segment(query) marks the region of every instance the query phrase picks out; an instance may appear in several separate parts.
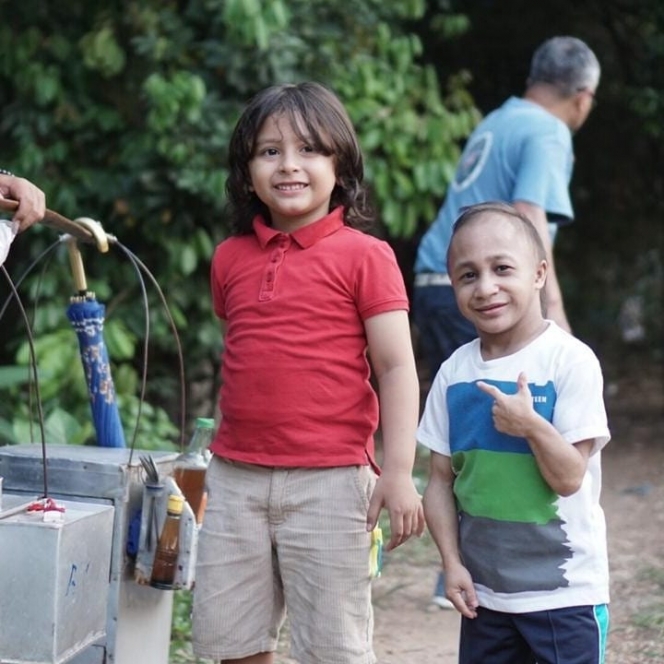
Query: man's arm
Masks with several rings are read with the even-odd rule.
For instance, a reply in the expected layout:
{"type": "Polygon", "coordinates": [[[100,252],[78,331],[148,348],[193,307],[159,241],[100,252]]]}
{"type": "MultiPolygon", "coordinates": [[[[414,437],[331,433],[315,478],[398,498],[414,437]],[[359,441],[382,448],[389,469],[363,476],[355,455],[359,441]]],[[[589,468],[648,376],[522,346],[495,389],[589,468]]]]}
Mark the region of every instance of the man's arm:
{"type": "Polygon", "coordinates": [[[531,221],[537,230],[542,240],[547,256],[547,260],[549,267],[546,284],[546,299],[547,309],[546,316],[556,322],[559,326],[571,333],[571,328],[566,316],[563,299],[556,272],[553,253],[553,248],[549,232],[547,219],[545,211],[540,207],[524,201],[513,201],[514,207],[531,221]]]}

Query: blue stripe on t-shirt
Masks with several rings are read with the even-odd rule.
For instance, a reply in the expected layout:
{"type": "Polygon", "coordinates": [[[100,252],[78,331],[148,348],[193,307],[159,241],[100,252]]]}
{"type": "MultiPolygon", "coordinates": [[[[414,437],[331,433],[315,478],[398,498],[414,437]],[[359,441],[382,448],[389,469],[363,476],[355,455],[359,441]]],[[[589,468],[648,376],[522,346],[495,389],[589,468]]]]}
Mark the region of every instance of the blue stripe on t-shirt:
{"type": "MultiPolygon", "coordinates": [[[[498,432],[493,423],[492,411],[493,399],[477,387],[476,382],[459,382],[448,387],[446,396],[450,421],[449,425],[451,453],[476,449],[531,454],[530,447],[525,439],[498,432]]],[[[550,381],[543,385],[529,384],[535,411],[548,421],[552,422],[556,399],[554,383],[550,381]]],[[[517,393],[517,383],[513,381],[501,381],[485,380],[484,382],[493,385],[506,394],[511,395],[517,393]]]]}

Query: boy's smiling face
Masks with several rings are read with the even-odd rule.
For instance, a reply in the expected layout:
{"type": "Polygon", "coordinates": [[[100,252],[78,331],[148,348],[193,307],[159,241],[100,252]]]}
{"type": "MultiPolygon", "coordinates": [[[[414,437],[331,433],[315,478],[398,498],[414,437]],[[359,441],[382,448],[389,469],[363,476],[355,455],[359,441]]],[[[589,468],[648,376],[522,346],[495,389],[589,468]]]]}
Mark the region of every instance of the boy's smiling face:
{"type": "Polygon", "coordinates": [[[543,321],[540,293],[546,281],[547,262],[539,259],[536,247],[524,228],[520,226],[521,222],[499,212],[487,211],[474,218],[456,232],[452,241],[448,262],[448,268],[460,310],[476,327],[481,340],[497,340],[503,337],[509,339],[510,345],[519,344],[519,340],[528,338],[543,321]]]}
{"type": "Polygon", "coordinates": [[[271,116],[266,120],[258,133],[254,155],[249,163],[251,186],[258,197],[270,210],[272,226],[282,231],[289,232],[318,220],[328,214],[332,192],[336,184],[335,161],[333,155],[326,155],[314,149],[309,143],[298,136],[287,117],[279,115],[271,116]]]}

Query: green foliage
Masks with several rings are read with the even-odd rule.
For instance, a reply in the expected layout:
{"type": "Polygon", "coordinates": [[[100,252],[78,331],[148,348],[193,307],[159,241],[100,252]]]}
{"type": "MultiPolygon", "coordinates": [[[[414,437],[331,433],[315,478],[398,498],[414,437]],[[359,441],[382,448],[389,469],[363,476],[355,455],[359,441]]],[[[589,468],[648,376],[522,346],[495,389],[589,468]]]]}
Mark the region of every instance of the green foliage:
{"type": "Polygon", "coordinates": [[[191,592],[181,590],[174,593],[174,600],[171,629],[171,640],[169,661],[175,664],[182,664],[186,662],[201,662],[205,661],[194,656],[191,644],[191,622],[190,618],[192,605],[192,596],[191,592]]]}
{"type": "Polygon", "coordinates": [[[624,59],[623,65],[628,69],[632,81],[624,89],[627,106],[641,118],[644,124],[643,128],[654,137],[660,140],[664,137],[661,119],[664,108],[664,77],[663,73],[664,57],[664,7],[659,3],[650,0],[632,5],[614,5],[607,12],[607,18],[620,46],[620,51],[624,59]],[[648,63],[643,67],[633,66],[637,62],[648,63]]]}
{"type": "MultiPolygon", "coordinates": [[[[419,223],[431,220],[450,179],[460,142],[479,117],[465,88],[469,79],[463,72],[452,76],[443,91],[432,68],[421,62],[422,43],[409,28],[427,11],[425,0],[358,0],[349,12],[347,4],[328,0],[193,0],[185,5],[169,0],[147,0],[96,4],[77,0],[63,5],[26,0],[12,8],[12,24],[0,24],[0,126],[4,166],[38,183],[47,193],[48,207],[70,218],[92,216],[144,262],[163,290],[182,342],[188,386],[215,376],[221,342],[209,295],[209,264],[214,246],[227,232],[223,216],[226,148],[234,123],[250,95],[271,83],[317,79],[335,89],[346,104],[359,132],[379,217],[392,237],[410,237],[419,223]]],[[[33,297],[40,381],[47,415],[65,410],[82,422],[87,404],[77,363],[77,349],[63,313],[71,287],[66,261],[57,251],[39,276],[30,275],[21,290],[21,298],[33,297]]],[[[123,398],[138,390],[146,326],[144,297],[136,268],[117,246],[104,256],[85,246],[83,256],[90,287],[107,306],[106,338],[113,364],[117,391],[123,398]]],[[[159,297],[148,280],[149,364],[148,402],[163,408],[174,423],[180,417],[177,345],[159,297]]],[[[51,230],[36,227],[14,245],[11,274],[17,276],[54,238],[51,230]]],[[[25,332],[3,318],[4,363],[26,365],[25,332]]],[[[10,421],[12,410],[29,420],[15,404],[26,399],[26,386],[13,386],[0,414],[10,421]]],[[[454,35],[465,28],[460,17],[448,11],[431,17],[442,30],[454,35]]],[[[211,396],[201,404],[188,407],[209,415],[211,396]]],[[[73,437],[86,440],[90,433],[82,430],[73,437]]]]}
{"type": "Polygon", "coordinates": [[[367,162],[367,174],[377,200],[380,217],[393,236],[412,237],[420,220],[432,220],[453,174],[458,156],[458,142],[471,131],[478,118],[468,99],[458,94],[456,106],[444,103],[433,68],[414,64],[421,53],[421,41],[413,35],[396,36],[385,22],[377,26],[373,53],[354,54],[341,71],[332,70],[338,78],[335,87],[347,101],[348,110],[356,125],[362,146],[370,156],[367,162]],[[351,80],[346,72],[349,66],[356,74],[351,80]]]}
{"type": "MultiPolygon", "coordinates": [[[[75,335],[71,329],[59,329],[45,334],[35,340],[33,348],[38,367],[39,395],[34,389],[33,376],[30,367],[32,363],[32,352],[27,341],[22,344],[16,354],[18,365],[0,368],[0,384],[9,398],[0,403],[0,441],[5,444],[42,440],[38,420],[35,419],[35,404],[38,397],[48,405],[44,426],[45,441],[50,444],[93,444],[96,436],[90,411],[88,391],[75,335]],[[27,404],[21,398],[26,392],[30,396],[27,404]]],[[[139,397],[139,379],[135,370],[126,364],[119,364],[113,375],[119,409],[123,417],[125,437],[128,443],[136,439],[136,446],[142,449],[176,449],[178,429],[164,410],[147,403],[141,403],[139,397]]],[[[105,327],[105,339],[110,355],[120,359],[133,359],[135,341],[119,321],[105,327]]]]}

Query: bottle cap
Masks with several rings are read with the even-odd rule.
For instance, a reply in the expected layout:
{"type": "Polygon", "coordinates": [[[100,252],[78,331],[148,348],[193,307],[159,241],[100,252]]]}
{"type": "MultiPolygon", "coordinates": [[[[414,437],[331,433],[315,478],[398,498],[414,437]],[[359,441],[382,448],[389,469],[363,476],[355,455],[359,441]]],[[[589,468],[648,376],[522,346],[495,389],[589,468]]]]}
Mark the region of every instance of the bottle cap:
{"type": "Polygon", "coordinates": [[[215,425],[214,418],[206,418],[200,417],[196,419],[196,428],[213,429],[215,425]]]}
{"type": "Polygon", "coordinates": [[[176,514],[181,514],[183,510],[184,498],[177,494],[170,494],[168,498],[167,507],[167,511],[176,514]]]}

